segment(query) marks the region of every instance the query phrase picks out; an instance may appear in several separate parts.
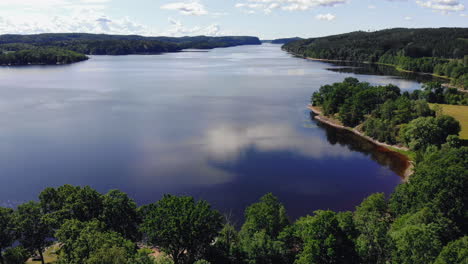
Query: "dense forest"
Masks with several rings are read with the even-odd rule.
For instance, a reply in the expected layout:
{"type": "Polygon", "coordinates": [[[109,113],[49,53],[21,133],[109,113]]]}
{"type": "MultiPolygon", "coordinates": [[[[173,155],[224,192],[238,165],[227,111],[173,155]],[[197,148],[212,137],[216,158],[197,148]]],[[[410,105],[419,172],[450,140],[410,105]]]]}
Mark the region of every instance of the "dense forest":
{"type": "Polygon", "coordinates": [[[0,207],[0,264],[22,264],[33,254],[38,259],[46,257],[58,264],[188,264],[227,263],[250,264],[360,263],[369,264],[401,263],[418,264],[441,264],[468,263],[467,209],[468,199],[466,192],[468,181],[468,147],[445,145],[440,147],[428,148],[408,183],[402,183],[388,199],[381,193],[370,195],[352,212],[335,212],[328,210],[318,210],[296,220],[289,219],[285,206],[272,194],[267,194],[245,209],[245,222],[238,228],[205,201],[183,196],[166,195],[155,203],[138,207],[134,201],[121,191],[113,190],[103,195],[88,187],[78,187],[67,185],[56,188],[47,188],[40,193],[38,201],[32,201],[21,205],[14,209],[0,207]],[[154,257],[155,252],[163,253],[154,257]]]}
{"type": "Polygon", "coordinates": [[[95,55],[117,55],[140,54],[156,54],[168,52],[176,52],[186,49],[207,49],[236,46],[241,45],[256,45],[261,44],[258,38],[254,37],[239,36],[227,37],[209,37],[203,36],[174,38],[176,37],[147,37],[132,35],[112,35],[96,34],[74,33],[48,33],[50,34],[27,35],[0,35],[0,65],[54,64],[61,64],[70,63],[86,59],[84,54],[95,55]]]}
{"type": "Polygon", "coordinates": [[[372,32],[365,32],[361,31],[338,35],[294,41],[284,45],[283,49],[300,56],[313,58],[335,60],[378,63],[393,65],[403,70],[435,74],[451,78],[452,84],[461,87],[468,88],[468,28],[410,29],[397,28],[372,32]]]}
{"type": "Polygon", "coordinates": [[[16,45],[9,45],[6,47],[0,46],[0,65],[26,65],[33,64],[37,65],[44,64],[50,65],[57,64],[67,64],[86,60],[89,58],[86,55],[72,51],[61,48],[53,47],[36,47],[32,46],[30,47],[26,46],[14,47],[16,45]]]}
{"type": "Polygon", "coordinates": [[[301,40],[303,39],[299,37],[293,37],[291,38],[285,38],[275,39],[270,42],[273,44],[286,44],[294,41],[301,40]]]}
{"type": "Polygon", "coordinates": [[[381,142],[404,145],[415,151],[423,151],[430,146],[440,147],[444,144],[456,144],[460,142],[458,135],[460,131],[460,123],[452,117],[443,115],[429,108],[428,103],[453,104],[461,104],[468,105],[468,94],[461,92],[456,89],[443,87],[440,83],[430,82],[423,85],[423,90],[417,90],[411,93],[407,92],[402,93],[398,87],[393,85],[379,86],[372,86],[368,83],[360,82],[354,78],[346,78],[343,82],[323,86],[311,96],[311,105],[320,107],[324,115],[338,119],[344,125],[350,127],[356,127],[367,135],[381,142]]]}

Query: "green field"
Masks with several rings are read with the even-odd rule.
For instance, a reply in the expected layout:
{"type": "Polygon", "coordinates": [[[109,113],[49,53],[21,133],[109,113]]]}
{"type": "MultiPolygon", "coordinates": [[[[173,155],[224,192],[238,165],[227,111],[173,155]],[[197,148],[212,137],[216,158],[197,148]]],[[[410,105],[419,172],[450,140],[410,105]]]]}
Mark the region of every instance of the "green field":
{"type": "MultiPolygon", "coordinates": [[[[58,255],[57,257],[56,251],[59,249],[59,245],[58,244],[54,244],[46,249],[44,253],[44,259],[46,264],[55,263],[57,260],[58,255]]],[[[34,261],[31,259],[30,259],[25,263],[28,264],[39,264],[42,262],[40,261],[34,261]]]]}
{"type": "Polygon", "coordinates": [[[466,140],[468,140],[468,106],[455,105],[437,104],[430,104],[432,109],[436,105],[442,107],[442,113],[453,117],[459,121],[462,129],[460,133],[460,138],[466,140]]]}

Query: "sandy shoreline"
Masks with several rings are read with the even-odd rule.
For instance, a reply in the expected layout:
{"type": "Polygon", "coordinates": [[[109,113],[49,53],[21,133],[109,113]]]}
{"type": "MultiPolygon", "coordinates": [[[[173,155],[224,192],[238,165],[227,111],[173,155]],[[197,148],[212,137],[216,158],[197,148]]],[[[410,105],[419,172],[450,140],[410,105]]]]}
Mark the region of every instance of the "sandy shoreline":
{"type": "Polygon", "coordinates": [[[357,129],[344,126],[329,118],[325,117],[322,113],[318,108],[308,104],[307,108],[316,114],[315,119],[330,126],[340,129],[344,129],[350,131],[359,136],[373,143],[374,144],[382,147],[389,151],[397,153],[405,157],[407,161],[407,166],[402,176],[406,182],[413,173],[414,166],[412,161],[407,156],[392,149],[392,148],[404,151],[408,151],[408,148],[403,147],[394,145],[387,144],[376,140],[372,138],[365,135],[357,129]]]}

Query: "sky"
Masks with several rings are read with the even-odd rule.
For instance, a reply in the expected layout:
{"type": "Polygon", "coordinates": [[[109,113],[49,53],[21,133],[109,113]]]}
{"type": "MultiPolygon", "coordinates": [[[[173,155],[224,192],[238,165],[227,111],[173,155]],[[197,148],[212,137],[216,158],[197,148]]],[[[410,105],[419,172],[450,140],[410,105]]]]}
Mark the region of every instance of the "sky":
{"type": "Polygon", "coordinates": [[[0,0],[0,34],[22,34],[76,32],[116,34],[135,34],[149,36],[181,36],[204,35],[216,36],[229,35],[244,35],[257,36],[263,39],[271,39],[287,37],[318,37],[360,30],[369,31],[398,27],[420,28],[425,27],[468,27],[468,0],[0,0]]]}

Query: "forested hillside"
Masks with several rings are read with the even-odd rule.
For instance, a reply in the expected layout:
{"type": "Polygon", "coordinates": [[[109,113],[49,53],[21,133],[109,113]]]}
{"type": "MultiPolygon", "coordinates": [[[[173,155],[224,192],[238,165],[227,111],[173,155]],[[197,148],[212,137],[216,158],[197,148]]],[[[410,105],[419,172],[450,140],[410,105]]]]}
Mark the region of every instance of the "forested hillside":
{"type": "Polygon", "coordinates": [[[242,45],[257,45],[261,44],[257,37],[239,36],[215,37],[200,36],[190,37],[147,37],[135,35],[112,35],[98,34],[76,33],[46,33],[48,34],[28,35],[0,35],[0,44],[7,44],[16,43],[29,44],[37,46],[53,46],[62,47],[87,54],[112,55],[170,52],[179,51],[183,49],[209,49],[221,47],[228,47],[242,45]]]}
{"type": "Polygon", "coordinates": [[[15,45],[10,45],[6,47],[0,46],[0,65],[40,65],[67,64],[86,60],[89,58],[85,55],[72,51],[61,48],[55,47],[37,47],[33,46],[21,45],[15,48],[15,45]]]}
{"type": "Polygon", "coordinates": [[[276,39],[271,41],[272,44],[286,44],[294,41],[301,40],[303,39],[299,37],[294,37],[292,38],[284,38],[276,39]]]}
{"type": "Polygon", "coordinates": [[[186,49],[209,49],[223,47],[228,47],[242,45],[256,45],[261,44],[258,38],[254,37],[241,36],[225,37],[210,37],[202,36],[174,38],[176,37],[146,37],[134,35],[112,35],[96,34],[74,33],[63,33],[51,34],[25,35],[0,35],[0,65],[7,65],[50,64],[61,64],[70,63],[86,59],[84,54],[95,55],[117,55],[140,54],[156,54],[168,52],[176,52],[186,49]]]}
{"type": "Polygon", "coordinates": [[[436,74],[452,78],[452,84],[462,87],[468,88],[468,28],[444,28],[434,29],[430,28],[420,29],[395,28],[373,32],[365,32],[361,31],[338,35],[294,41],[283,46],[283,49],[300,56],[322,59],[391,64],[403,70],[436,74]]]}

